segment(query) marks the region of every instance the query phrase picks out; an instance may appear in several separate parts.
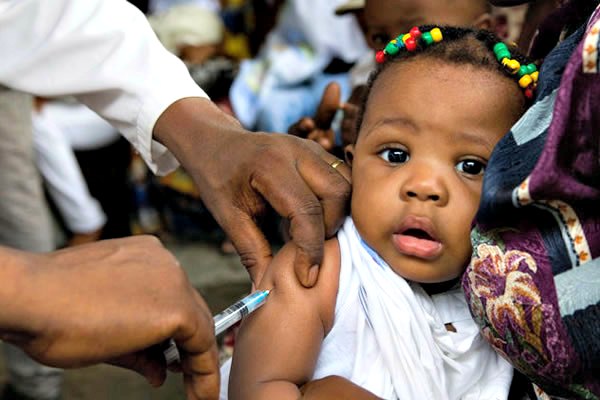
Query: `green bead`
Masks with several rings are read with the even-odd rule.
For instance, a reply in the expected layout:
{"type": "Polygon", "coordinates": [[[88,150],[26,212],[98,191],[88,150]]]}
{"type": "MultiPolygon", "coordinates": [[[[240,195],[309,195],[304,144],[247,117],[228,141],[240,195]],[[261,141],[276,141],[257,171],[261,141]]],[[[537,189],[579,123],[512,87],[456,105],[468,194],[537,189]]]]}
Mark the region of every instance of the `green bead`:
{"type": "Polygon", "coordinates": [[[509,50],[505,43],[501,42],[499,42],[494,45],[493,50],[495,54],[498,61],[500,62],[505,58],[511,59],[512,58],[509,50]]]}
{"type": "Polygon", "coordinates": [[[532,73],[537,71],[537,68],[535,64],[531,63],[526,66],[527,70],[527,74],[532,74],[532,73]]]}
{"type": "Polygon", "coordinates": [[[502,52],[508,51],[507,45],[502,42],[500,42],[493,46],[493,52],[496,54],[497,58],[502,59],[500,58],[499,58],[498,54],[502,52]]]}
{"type": "Polygon", "coordinates": [[[518,77],[521,77],[528,74],[528,69],[526,65],[521,65],[521,66],[518,71],[518,77]]]}
{"type": "Polygon", "coordinates": [[[504,58],[506,58],[511,59],[512,57],[510,52],[506,49],[502,50],[501,50],[496,53],[497,60],[501,62],[504,58]]]}
{"type": "Polygon", "coordinates": [[[399,50],[397,46],[393,43],[388,43],[385,48],[385,52],[390,55],[395,55],[399,50]]]}
{"type": "Polygon", "coordinates": [[[427,45],[431,45],[434,41],[430,32],[426,32],[422,34],[421,38],[426,44],[427,45]]]}

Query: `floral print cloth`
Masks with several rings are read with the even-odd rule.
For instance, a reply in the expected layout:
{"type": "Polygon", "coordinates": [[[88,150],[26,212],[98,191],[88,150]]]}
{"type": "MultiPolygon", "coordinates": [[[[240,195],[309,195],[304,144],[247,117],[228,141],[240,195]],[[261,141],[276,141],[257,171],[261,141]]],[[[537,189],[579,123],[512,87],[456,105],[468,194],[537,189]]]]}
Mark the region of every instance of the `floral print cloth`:
{"type": "Polygon", "coordinates": [[[600,399],[600,96],[599,55],[600,12],[597,8],[585,24],[571,34],[547,56],[541,68],[537,97],[534,104],[497,146],[490,160],[483,186],[481,206],[472,232],[473,256],[462,282],[470,309],[483,334],[496,350],[536,384],[539,397],[600,399]]]}

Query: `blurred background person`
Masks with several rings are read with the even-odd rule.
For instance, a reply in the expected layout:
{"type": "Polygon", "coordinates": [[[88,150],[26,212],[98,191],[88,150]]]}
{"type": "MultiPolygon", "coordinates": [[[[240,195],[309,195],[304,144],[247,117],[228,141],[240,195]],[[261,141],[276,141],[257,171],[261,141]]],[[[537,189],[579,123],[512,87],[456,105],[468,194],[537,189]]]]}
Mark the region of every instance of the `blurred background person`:
{"type": "Polygon", "coordinates": [[[267,36],[257,56],[241,63],[240,71],[233,84],[230,93],[230,98],[235,116],[247,127],[272,132],[285,132],[290,125],[304,115],[313,115],[324,88],[331,80],[340,83],[344,97],[349,94],[348,71],[367,48],[356,19],[349,16],[338,17],[334,13],[334,9],[342,2],[338,0],[288,0],[283,5],[274,28],[267,36]]]}

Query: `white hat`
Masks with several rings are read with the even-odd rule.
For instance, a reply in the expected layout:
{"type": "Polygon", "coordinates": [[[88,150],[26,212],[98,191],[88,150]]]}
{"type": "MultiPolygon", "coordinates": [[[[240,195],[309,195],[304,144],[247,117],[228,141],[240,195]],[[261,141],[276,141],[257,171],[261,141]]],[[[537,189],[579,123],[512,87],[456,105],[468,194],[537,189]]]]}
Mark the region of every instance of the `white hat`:
{"type": "Polygon", "coordinates": [[[195,46],[217,44],[223,40],[224,30],[222,21],[218,14],[207,9],[191,4],[182,4],[173,6],[161,13],[149,17],[148,19],[151,25],[159,39],[166,48],[173,53],[177,54],[180,46],[187,45],[195,46]]]}
{"type": "Polygon", "coordinates": [[[364,8],[365,4],[365,0],[347,0],[342,4],[337,7],[336,6],[335,13],[337,15],[342,15],[353,12],[357,11],[364,8]]]}

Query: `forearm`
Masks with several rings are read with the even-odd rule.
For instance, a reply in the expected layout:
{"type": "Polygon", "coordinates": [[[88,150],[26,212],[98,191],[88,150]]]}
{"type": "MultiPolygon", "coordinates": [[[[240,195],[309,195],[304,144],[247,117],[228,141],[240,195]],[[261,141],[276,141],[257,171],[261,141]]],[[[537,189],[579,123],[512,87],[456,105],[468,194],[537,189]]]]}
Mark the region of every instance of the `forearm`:
{"type": "Polygon", "coordinates": [[[380,400],[380,398],[363,388],[341,377],[334,376],[307,383],[301,389],[291,382],[285,381],[273,381],[266,383],[257,384],[249,396],[244,396],[244,400],[257,399],[267,399],[294,400],[298,399],[309,400],[343,400],[347,399],[362,400],[380,400]]]}
{"type": "Polygon", "coordinates": [[[212,157],[231,142],[227,140],[229,136],[248,132],[243,128],[237,120],[221,111],[213,102],[208,99],[194,97],[182,99],[169,106],[161,115],[154,126],[153,135],[154,139],[167,147],[184,166],[194,162],[206,160],[212,157]]]}
{"type": "Polygon", "coordinates": [[[321,379],[309,382],[301,388],[302,394],[302,399],[311,400],[333,400],[337,399],[372,400],[377,400],[380,398],[363,388],[344,378],[337,376],[329,376],[321,379]]]}
{"type": "Polygon", "coordinates": [[[279,380],[281,381],[272,381],[261,383],[256,383],[246,386],[242,391],[229,391],[229,399],[234,400],[262,400],[267,399],[290,400],[297,400],[302,398],[299,388],[294,384],[292,382],[279,380]]]}

